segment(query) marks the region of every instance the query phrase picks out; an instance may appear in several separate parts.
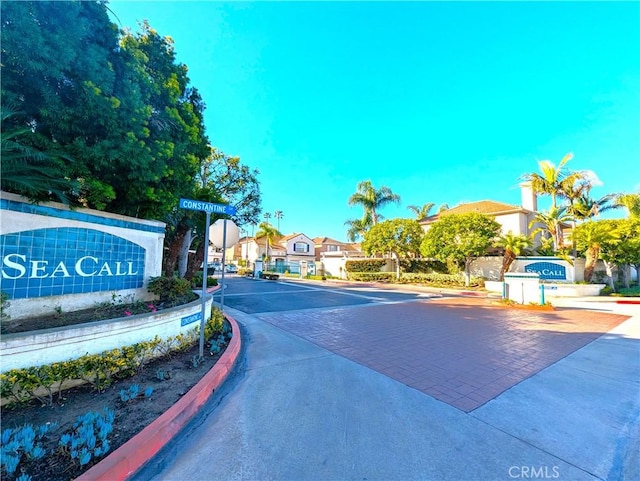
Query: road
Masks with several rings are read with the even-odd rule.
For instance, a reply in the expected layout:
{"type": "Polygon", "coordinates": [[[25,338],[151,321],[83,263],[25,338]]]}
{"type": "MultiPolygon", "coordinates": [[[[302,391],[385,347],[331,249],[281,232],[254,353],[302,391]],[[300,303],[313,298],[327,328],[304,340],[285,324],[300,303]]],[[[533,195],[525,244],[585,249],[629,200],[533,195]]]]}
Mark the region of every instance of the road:
{"type": "Polygon", "coordinates": [[[637,479],[637,469],[639,365],[630,361],[640,354],[637,317],[625,322],[627,316],[574,308],[547,313],[498,308],[481,298],[449,297],[425,292],[247,279],[233,276],[225,280],[225,307],[241,325],[244,348],[235,372],[189,425],[135,476],[134,481],[229,480],[363,480],[487,480],[523,478],[526,473],[560,480],[637,479]]]}
{"type": "MultiPolygon", "coordinates": [[[[293,281],[268,281],[258,280],[236,276],[225,277],[225,288],[224,299],[225,305],[239,310],[249,314],[292,311],[306,309],[323,309],[370,304],[385,304],[429,299],[442,296],[437,294],[400,292],[393,290],[376,289],[371,287],[310,284],[293,281]]],[[[219,302],[220,296],[219,292],[213,299],[219,302]]]]}

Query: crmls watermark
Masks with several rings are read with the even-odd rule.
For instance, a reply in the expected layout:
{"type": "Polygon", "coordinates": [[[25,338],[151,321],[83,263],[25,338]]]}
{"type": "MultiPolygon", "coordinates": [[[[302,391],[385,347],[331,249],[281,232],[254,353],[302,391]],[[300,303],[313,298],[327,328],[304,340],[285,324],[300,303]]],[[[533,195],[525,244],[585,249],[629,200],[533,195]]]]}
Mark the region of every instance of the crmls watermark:
{"type": "Polygon", "coordinates": [[[511,466],[508,471],[509,477],[513,479],[556,479],[560,477],[559,466],[511,466]]]}

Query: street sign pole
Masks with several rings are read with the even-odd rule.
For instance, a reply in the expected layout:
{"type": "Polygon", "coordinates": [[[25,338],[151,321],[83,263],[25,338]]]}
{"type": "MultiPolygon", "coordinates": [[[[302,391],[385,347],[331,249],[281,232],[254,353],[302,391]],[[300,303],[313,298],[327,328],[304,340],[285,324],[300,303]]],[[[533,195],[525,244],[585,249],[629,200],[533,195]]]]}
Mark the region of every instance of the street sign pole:
{"type": "Polygon", "coordinates": [[[203,274],[202,286],[201,305],[201,321],[200,328],[199,351],[200,358],[203,358],[204,350],[204,344],[206,316],[206,296],[208,273],[209,234],[210,212],[206,210],[206,219],[205,234],[204,249],[203,274]]]}
{"type": "MultiPolygon", "coordinates": [[[[204,331],[206,320],[206,299],[209,241],[209,234],[210,214],[213,213],[232,216],[236,214],[236,207],[224,204],[219,204],[190,199],[180,198],[179,203],[179,208],[206,212],[205,242],[204,247],[205,253],[203,265],[203,277],[202,284],[200,337],[199,354],[202,359],[204,352],[204,331]]],[[[222,267],[222,283],[224,283],[225,246],[223,248],[222,267]]],[[[226,218],[224,222],[223,241],[223,246],[226,244],[226,218]]],[[[224,284],[221,295],[221,309],[224,301],[224,284]]]]}
{"type": "Polygon", "coordinates": [[[225,284],[224,280],[225,276],[225,270],[226,240],[226,235],[227,221],[228,220],[224,219],[223,226],[223,246],[222,263],[221,290],[221,294],[220,309],[224,314],[224,298],[225,284]]]}

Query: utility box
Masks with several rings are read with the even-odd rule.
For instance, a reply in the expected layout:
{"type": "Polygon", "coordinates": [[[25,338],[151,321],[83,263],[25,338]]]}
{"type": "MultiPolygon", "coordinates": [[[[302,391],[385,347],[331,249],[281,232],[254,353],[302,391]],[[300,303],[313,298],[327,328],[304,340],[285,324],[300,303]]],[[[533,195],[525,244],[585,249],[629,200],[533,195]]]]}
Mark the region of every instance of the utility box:
{"type": "Polygon", "coordinates": [[[505,273],[504,278],[503,299],[508,299],[520,304],[526,304],[533,303],[537,304],[541,302],[540,297],[540,281],[538,273],[505,273]]]}
{"type": "Polygon", "coordinates": [[[254,264],[254,278],[260,278],[263,270],[263,261],[259,260],[256,260],[254,264]]]}

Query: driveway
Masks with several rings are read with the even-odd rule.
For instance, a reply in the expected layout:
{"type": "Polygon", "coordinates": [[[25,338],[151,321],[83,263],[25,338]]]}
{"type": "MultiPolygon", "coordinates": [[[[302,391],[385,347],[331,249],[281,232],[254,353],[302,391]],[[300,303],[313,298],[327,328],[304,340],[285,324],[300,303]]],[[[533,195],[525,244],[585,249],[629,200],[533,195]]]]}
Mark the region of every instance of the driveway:
{"type": "Polygon", "coordinates": [[[472,411],[522,381],[586,345],[624,321],[629,316],[576,309],[560,309],[548,312],[499,308],[484,298],[454,298],[426,292],[402,292],[369,287],[312,285],[298,282],[258,281],[235,277],[227,285],[224,304],[242,311],[398,381],[466,412],[472,411]]]}

